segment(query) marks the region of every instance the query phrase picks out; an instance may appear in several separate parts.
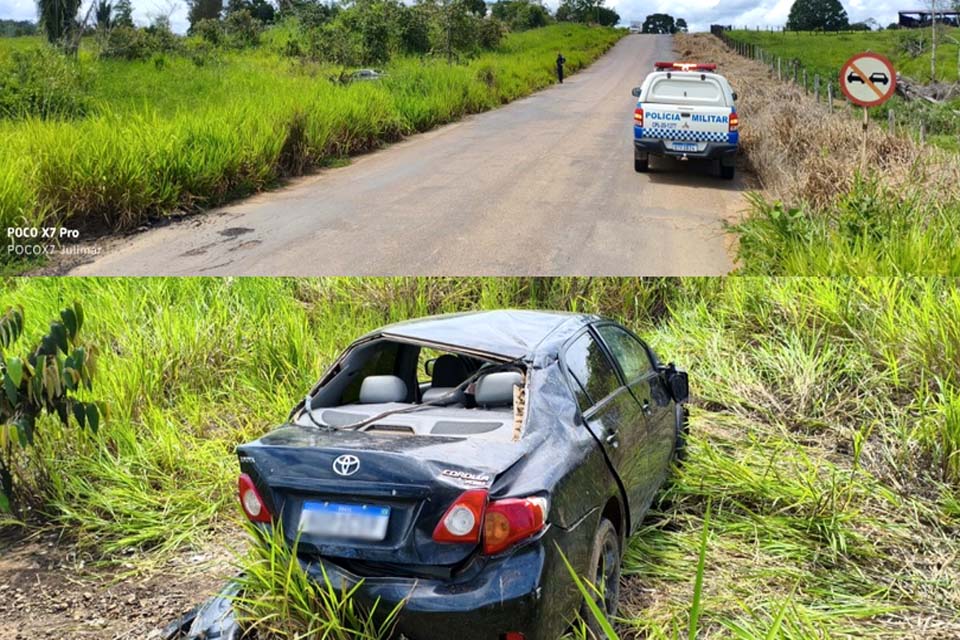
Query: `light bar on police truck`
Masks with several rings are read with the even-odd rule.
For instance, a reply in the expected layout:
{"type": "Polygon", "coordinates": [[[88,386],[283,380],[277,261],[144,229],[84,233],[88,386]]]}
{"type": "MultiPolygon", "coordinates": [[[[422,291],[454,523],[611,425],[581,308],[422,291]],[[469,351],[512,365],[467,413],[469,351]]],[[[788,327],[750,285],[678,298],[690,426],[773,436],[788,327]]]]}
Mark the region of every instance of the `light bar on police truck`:
{"type": "Polygon", "coordinates": [[[675,62],[655,62],[654,66],[657,71],[671,70],[688,71],[715,71],[717,68],[717,64],[713,63],[697,63],[675,62]]]}

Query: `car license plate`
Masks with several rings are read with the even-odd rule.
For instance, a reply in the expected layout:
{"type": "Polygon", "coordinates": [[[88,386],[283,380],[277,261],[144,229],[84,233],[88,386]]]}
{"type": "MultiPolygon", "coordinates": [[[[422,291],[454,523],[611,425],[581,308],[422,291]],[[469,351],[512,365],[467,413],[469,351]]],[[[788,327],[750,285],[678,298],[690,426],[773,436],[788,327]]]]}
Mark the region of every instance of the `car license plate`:
{"type": "Polygon", "coordinates": [[[669,144],[671,149],[677,151],[692,152],[696,152],[700,150],[698,143],[694,142],[687,142],[673,141],[669,144]]]}
{"type": "Polygon", "coordinates": [[[370,541],[379,541],[385,539],[389,522],[390,508],[382,506],[307,501],[303,504],[298,530],[308,534],[331,537],[370,541]]]}

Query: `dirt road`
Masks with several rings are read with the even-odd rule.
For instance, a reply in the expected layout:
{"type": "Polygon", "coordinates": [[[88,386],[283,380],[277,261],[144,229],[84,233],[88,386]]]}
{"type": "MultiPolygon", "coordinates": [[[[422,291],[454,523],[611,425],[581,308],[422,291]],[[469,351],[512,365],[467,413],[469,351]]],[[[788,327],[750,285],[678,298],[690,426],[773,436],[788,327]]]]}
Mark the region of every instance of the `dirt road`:
{"type": "Polygon", "coordinates": [[[673,57],[669,36],[628,36],[590,68],[553,87],[493,111],[468,118],[354,160],[349,166],[327,170],[225,208],[108,244],[95,261],[73,269],[75,274],[259,274],[282,275],[334,274],[645,275],[705,275],[725,273],[733,267],[722,221],[736,218],[742,207],[743,181],[725,182],[713,176],[710,167],[655,160],[648,175],[635,174],[632,164],[632,88],[642,81],[655,59],[673,57]]]}

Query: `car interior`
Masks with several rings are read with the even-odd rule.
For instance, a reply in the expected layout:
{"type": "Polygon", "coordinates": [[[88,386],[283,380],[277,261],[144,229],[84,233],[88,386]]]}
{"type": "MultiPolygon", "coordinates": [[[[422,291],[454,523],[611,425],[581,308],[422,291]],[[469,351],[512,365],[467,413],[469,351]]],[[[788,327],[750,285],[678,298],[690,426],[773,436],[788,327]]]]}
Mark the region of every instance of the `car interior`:
{"type": "Polygon", "coordinates": [[[346,354],[315,391],[310,400],[310,413],[301,410],[293,422],[305,426],[323,426],[344,429],[383,414],[389,414],[361,428],[367,433],[378,435],[422,435],[456,437],[478,437],[507,441],[517,438],[514,406],[515,388],[524,388],[524,375],[521,367],[510,367],[462,354],[440,351],[419,345],[377,340],[369,344],[359,345],[346,354]]]}

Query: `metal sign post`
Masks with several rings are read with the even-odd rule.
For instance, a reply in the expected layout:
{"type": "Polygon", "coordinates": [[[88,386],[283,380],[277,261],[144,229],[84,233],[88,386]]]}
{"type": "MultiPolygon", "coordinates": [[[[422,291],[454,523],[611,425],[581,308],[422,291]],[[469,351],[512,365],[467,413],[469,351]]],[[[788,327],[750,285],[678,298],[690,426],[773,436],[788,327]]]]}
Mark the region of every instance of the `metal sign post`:
{"type": "Polygon", "coordinates": [[[840,87],[849,101],[863,108],[863,121],[860,172],[864,172],[866,168],[867,142],[869,119],[868,109],[883,104],[894,95],[896,87],[896,72],[891,62],[885,57],[877,53],[866,52],[851,57],[842,67],[840,73],[840,87]]]}

